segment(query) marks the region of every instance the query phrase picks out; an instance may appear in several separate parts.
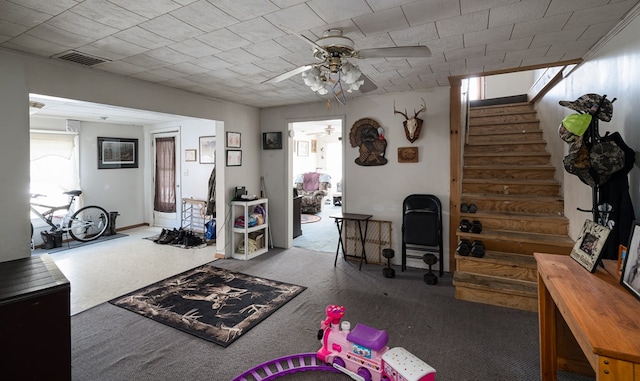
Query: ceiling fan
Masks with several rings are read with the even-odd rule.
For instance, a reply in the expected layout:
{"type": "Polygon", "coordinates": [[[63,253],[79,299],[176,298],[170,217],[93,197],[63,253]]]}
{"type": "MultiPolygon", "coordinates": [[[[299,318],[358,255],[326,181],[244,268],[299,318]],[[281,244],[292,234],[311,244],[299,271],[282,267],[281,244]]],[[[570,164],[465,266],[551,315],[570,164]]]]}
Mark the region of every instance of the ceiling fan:
{"type": "Polygon", "coordinates": [[[320,62],[304,65],[265,81],[262,83],[277,83],[301,73],[306,85],[322,96],[331,90],[337,99],[340,95],[344,99],[344,91],[349,92],[359,90],[364,93],[375,90],[377,86],[353,64],[347,60],[352,59],[407,57],[429,57],[431,53],[428,47],[422,45],[374,48],[355,50],[354,41],[343,35],[342,30],[338,29],[329,29],[323,33],[323,37],[313,41],[303,35],[297,35],[313,46],[313,57],[320,62]]]}
{"type": "Polygon", "coordinates": [[[323,136],[330,136],[335,130],[335,128],[331,125],[330,124],[326,126],[323,131],[314,132],[310,132],[306,134],[308,135],[323,136]]]}

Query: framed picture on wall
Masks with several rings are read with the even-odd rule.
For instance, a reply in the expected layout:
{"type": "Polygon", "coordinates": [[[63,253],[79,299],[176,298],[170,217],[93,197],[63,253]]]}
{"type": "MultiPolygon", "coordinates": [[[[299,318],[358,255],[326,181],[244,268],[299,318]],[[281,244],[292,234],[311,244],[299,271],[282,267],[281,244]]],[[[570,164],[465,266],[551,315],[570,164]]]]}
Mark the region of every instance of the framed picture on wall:
{"type": "Polygon", "coordinates": [[[98,137],[98,169],[138,168],[138,139],[98,137]]]}
{"type": "Polygon", "coordinates": [[[309,142],[307,141],[298,141],[297,154],[299,156],[308,156],[309,154],[309,142]]]}
{"type": "Polygon", "coordinates": [[[215,163],[216,136],[200,136],[199,139],[200,158],[199,162],[203,164],[211,164],[215,163]]]}
{"type": "Polygon", "coordinates": [[[237,132],[226,132],[226,144],[227,148],[241,148],[241,133],[237,132]]]}
{"type": "Polygon", "coordinates": [[[263,149],[267,150],[272,149],[282,149],[282,132],[266,132],[268,133],[263,133],[263,149]]]}
{"type": "Polygon", "coordinates": [[[195,149],[185,149],[185,161],[188,162],[195,162],[196,160],[197,154],[197,150],[195,149]]]}
{"type": "Polygon", "coordinates": [[[240,150],[227,150],[226,166],[241,166],[242,164],[242,151],[240,150]]]}
{"type": "Polygon", "coordinates": [[[640,221],[634,221],[630,236],[626,254],[624,257],[623,262],[622,275],[620,279],[622,286],[632,293],[636,298],[640,299],[640,225],[640,221]]]}

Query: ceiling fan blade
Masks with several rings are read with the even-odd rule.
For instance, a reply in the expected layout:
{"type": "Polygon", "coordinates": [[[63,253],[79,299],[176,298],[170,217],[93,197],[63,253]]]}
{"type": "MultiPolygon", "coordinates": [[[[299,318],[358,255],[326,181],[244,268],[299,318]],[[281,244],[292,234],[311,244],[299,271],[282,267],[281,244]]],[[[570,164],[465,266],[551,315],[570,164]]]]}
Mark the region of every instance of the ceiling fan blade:
{"type": "Polygon", "coordinates": [[[377,48],[365,49],[354,52],[353,56],[356,58],[376,58],[399,57],[431,57],[431,52],[429,48],[425,46],[401,46],[399,47],[393,47],[377,48]]]}
{"type": "Polygon", "coordinates": [[[359,90],[363,93],[373,91],[377,89],[377,85],[376,85],[364,74],[362,74],[360,78],[364,80],[364,83],[360,86],[359,90]]]}
{"type": "Polygon", "coordinates": [[[314,66],[312,65],[305,65],[284,73],[272,78],[262,82],[261,84],[277,83],[294,76],[309,70],[314,66]]]}

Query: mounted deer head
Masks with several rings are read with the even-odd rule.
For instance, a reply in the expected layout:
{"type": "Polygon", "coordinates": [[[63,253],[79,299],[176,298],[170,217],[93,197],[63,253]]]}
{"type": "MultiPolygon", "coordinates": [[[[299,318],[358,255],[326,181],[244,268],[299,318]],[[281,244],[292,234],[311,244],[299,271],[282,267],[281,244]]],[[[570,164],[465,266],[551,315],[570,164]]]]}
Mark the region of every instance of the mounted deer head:
{"type": "Polygon", "coordinates": [[[423,120],[418,118],[418,115],[426,110],[426,104],[425,99],[421,98],[423,103],[421,109],[416,112],[414,108],[414,115],[412,118],[408,118],[406,108],[404,113],[395,109],[395,100],[394,103],[394,114],[397,113],[402,115],[406,118],[403,122],[406,138],[412,143],[419,138],[420,133],[423,122],[423,120]]]}

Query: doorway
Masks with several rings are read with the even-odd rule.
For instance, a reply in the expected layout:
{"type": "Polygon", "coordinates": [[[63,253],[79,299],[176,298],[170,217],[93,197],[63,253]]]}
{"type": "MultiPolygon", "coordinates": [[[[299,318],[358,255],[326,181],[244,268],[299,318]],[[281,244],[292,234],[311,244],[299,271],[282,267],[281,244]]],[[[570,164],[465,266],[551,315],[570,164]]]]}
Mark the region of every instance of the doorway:
{"type": "Polygon", "coordinates": [[[154,133],[152,142],[153,152],[153,182],[152,186],[153,194],[153,226],[157,226],[167,228],[177,228],[181,226],[180,215],[181,217],[181,204],[177,201],[181,199],[180,188],[180,180],[178,175],[180,172],[180,160],[176,153],[179,146],[179,131],[170,131],[172,132],[154,133]]]}
{"type": "Polygon", "coordinates": [[[341,211],[341,202],[334,203],[334,195],[341,191],[343,180],[343,158],[342,119],[328,119],[324,120],[305,121],[291,123],[291,128],[293,132],[292,171],[293,187],[297,188],[297,183],[303,181],[303,174],[313,172],[320,174],[319,182],[327,182],[331,185],[326,189],[325,194],[317,206],[311,207],[303,207],[301,218],[301,226],[302,234],[297,236],[293,240],[293,246],[323,252],[334,252],[338,241],[338,235],[334,220],[329,217],[341,211]]]}

